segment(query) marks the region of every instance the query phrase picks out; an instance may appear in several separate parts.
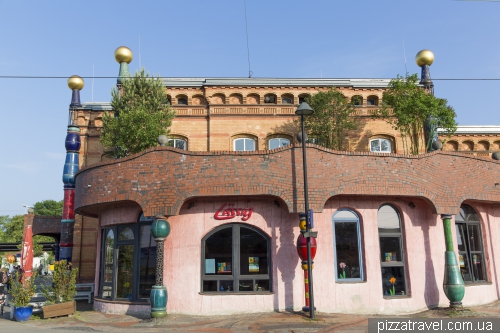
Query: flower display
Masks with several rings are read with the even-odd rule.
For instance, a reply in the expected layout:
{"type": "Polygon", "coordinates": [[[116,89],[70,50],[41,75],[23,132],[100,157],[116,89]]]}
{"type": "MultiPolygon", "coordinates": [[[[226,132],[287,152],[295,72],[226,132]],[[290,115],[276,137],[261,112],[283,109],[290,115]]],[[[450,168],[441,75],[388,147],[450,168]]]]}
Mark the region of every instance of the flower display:
{"type": "Polygon", "coordinates": [[[395,294],[395,287],[396,279],[395,277],[391,277],[389,281],[392,285],[392,288],[390,289],[389,290],[391,296],[394,296],[395,294]]]}
{"type": "Polygon", "coordinates": [[[346,273],[345,269],[347,266],[344,262],[340,262],[342,263],[339,263],[340,268],[342,269],[342,273],[339,274],[339,278],[341,279],[345,279],[346,277],[346,273]]]}

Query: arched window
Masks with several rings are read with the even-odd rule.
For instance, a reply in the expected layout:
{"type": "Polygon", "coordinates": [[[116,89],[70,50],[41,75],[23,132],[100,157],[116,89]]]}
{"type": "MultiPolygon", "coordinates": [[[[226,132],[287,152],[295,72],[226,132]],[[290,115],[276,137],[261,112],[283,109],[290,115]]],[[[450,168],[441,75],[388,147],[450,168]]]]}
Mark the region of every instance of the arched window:
{"type": "Polygon", "coordinates": [[[180,105],[188,105],[188,100],[187,96],[183,95],[179,95],[175,98],[177,98],[177,104],[180,105]]]}
{"type": "Polygon", "coordinates": [[[167,146],[169,146],[184,150],[187,150],[187,140],[177,138],[173,138],[168,140],[167,146]]]}
{"type": "Polygon", "coordinates": [[[378,104],[378,97],[376,96],[368,96],[367,99],[367,106],[378,106],[379,102],[378,104]]]}
{"type": "Polygon", "coordinates": [[[282,98],[282,104],[293,104],[293,95],[287,94],[283,95],[282,94],[281,100],[282,98]]]}
{"type": "Polygon", "coordinates": [[[402,232],[400,216],[394,207],[388,205],[384,205],[379,208],[377,220],[378,220],[378,227],[380,248],[381,260],[382,286],[383,296],[399,296],[407,294],[407,287],[405,271],[405,262],[402,232]]]}
{"type": "Polygon", "coordinates": [[[268,141],[269,150],[270,150],[283,147],[288,145],[290,144],[290,140],[286,138],[273,138],[268,141]]]}
{"type": "Polygon", "coordinates": [[[334,252],[335,262],[336,282],[344,282],[355,280],[364,280],[363,272],[362,249],[360,227],[359,218],[352,210],[342,209],[337,211],[333,217],[333,230],[334,252]]]}
{"type": "Polygon", "coordinates": [[[233,147],[234,151],[255,151],[255,145],[256,147],[255,140],[251,138],[238,138],[233,141],[233,147]]]}
{"type": "Polygon", "coordinates": [[[382,138],[376,138],[378,139],[374,139],[370,140],[370,151],[372,152],[387,153],[391,153],[392,151],[392,147],[391,140],[382,138]]]}
{"type": "Polygon", "coordinates": [[[268,103],[273,104],[277,103],[277,99],[275,94],[268,94],[266,95],[265,95],[264,99],[264,103],[268,103]]]}
{"type": "Polygon", "coordinates": [[[363,104],[363,97],[360,95],[355,95],[351,97],[351,105],[356,106],[362,106],[363,104]]]}
{"type": "Polygon", "coordinates": [[[303,103],[301,102],[306,102],[306,99],[311,96],[307,94],[302,94],[300,95],[299,96],[299,104],[303,103]]]}
{"type": "Polygon", "coordinates": [[[150,232],[150,227],[153,219],[144,218],[141,212],[138,223],[105,227],[102,231],[103,239],[101,246],[101,280],[99,294],[101,298],[112,300],[144,301],[150,297],[150,291],[155,282],[156,256],[156,244],[150,232]],[[118,235],[117,239],[114,235],[118,235]]]}
{"type": "Polygon", "coordinates": [[[201,292],[233,293],[244,292],[270,292],[272,285],[270,271],[270,241],[269,237],[257,229],[245,224],[227,224],[219,227],[204,237],[201,243],[202,266],[201,281],[201,292]]]}
{"type": "Polygon", "coordinates": [[[462,204],[460,210],[460,214],[455,216],[455,221],[459,259],[460,270],[465,283],[487,281],[485,260],[480,221],[478,214],[468,205],[462,204]]]}

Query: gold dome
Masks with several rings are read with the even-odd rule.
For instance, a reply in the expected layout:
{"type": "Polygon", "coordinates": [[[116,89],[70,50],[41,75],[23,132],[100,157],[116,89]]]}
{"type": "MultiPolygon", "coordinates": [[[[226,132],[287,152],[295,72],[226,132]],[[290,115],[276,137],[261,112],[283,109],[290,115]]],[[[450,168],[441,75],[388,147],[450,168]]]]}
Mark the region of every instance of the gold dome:
{"type": "Polygon", "coordinates": [[[417,65],[420,67],[424,65],[429,65],[429,66],[433,63],[434,59],[434,55],[432,51],[428,50],[420,50],[422,51],[418,52],[415,58],[417,65]]]}
{"type": "Polygon", "coordinates": [[[118,63],[124,62],[129,63],[131,62],[133,58],[133,54],[131,50],[128,47],[124,46],[120,46],[122,47],[118,47],[115,51],[115,58],[118,63]]]}
{"type": "Polygon", "coordinates": [[[77,75],[74,75],[70,77],[67,82],[68,86],[71,90],[82,90],[84,86],[84,81],[81,77],[77,75]]]}

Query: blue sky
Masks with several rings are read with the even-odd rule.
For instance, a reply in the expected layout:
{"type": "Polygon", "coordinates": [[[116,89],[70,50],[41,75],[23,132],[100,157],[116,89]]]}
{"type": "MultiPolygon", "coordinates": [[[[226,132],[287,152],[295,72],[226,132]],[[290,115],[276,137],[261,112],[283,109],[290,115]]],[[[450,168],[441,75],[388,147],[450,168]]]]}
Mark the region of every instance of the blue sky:
{"type": "MultiPolygon", "coordinates": [[[[405,73],[403,39],[405,45],[408,73],[421,73],[414,61],[415,54],[422,49],[431,49],[436,56],[431,69],[437,96],[447,98],[456,111],[460,125],[500,125],[500,104],[496,101],[500,91],[500,81],[439,81],[438,78],[500,78],[500,2],[465,2],[448,0],[310,1],[247,0],[247,9],[251,70],[254,77],[328,78],[391,78],[405,73]]],[[[85,1],[0,1],[0,76],[92,76],[94,66],[95,76],[116,76],[119,68],[112,55],[118,46],[126,45],[134,51],[134,59],[130,66],[132,72],[143,66],[152,73],[165,76],[226,77],[247,77],[248,67],[243,0],[85,1]]],[[[24,214],[23,204],[29,205],[45,199],[63,200],[62,172],[65,154],[64,143],[71,92],[67,87],[66,79],[14,79],[0,78],[0,113],[2,121],[0,132],[0,215],[24,214]]],[[[81,95],[83,101],[108,101],[115,79],[94,79],[87,79],[81,95]]]]}

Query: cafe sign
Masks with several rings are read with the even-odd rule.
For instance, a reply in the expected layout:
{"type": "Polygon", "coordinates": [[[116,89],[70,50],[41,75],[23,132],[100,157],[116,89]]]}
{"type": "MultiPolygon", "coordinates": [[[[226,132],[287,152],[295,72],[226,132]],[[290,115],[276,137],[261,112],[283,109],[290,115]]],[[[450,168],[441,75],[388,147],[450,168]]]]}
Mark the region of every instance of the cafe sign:
{"type": "Polygon", "coordinates": [[[216,212],[214,215],[214,219],[219,220],[226,220],[234,218],[237,216],[241,216],[241,221],[245,221],[249,220],[252,215],[253,209],[254,208],[238,208],[232,207],[236,204],[232,203],[224,203],[216,212]]]}

